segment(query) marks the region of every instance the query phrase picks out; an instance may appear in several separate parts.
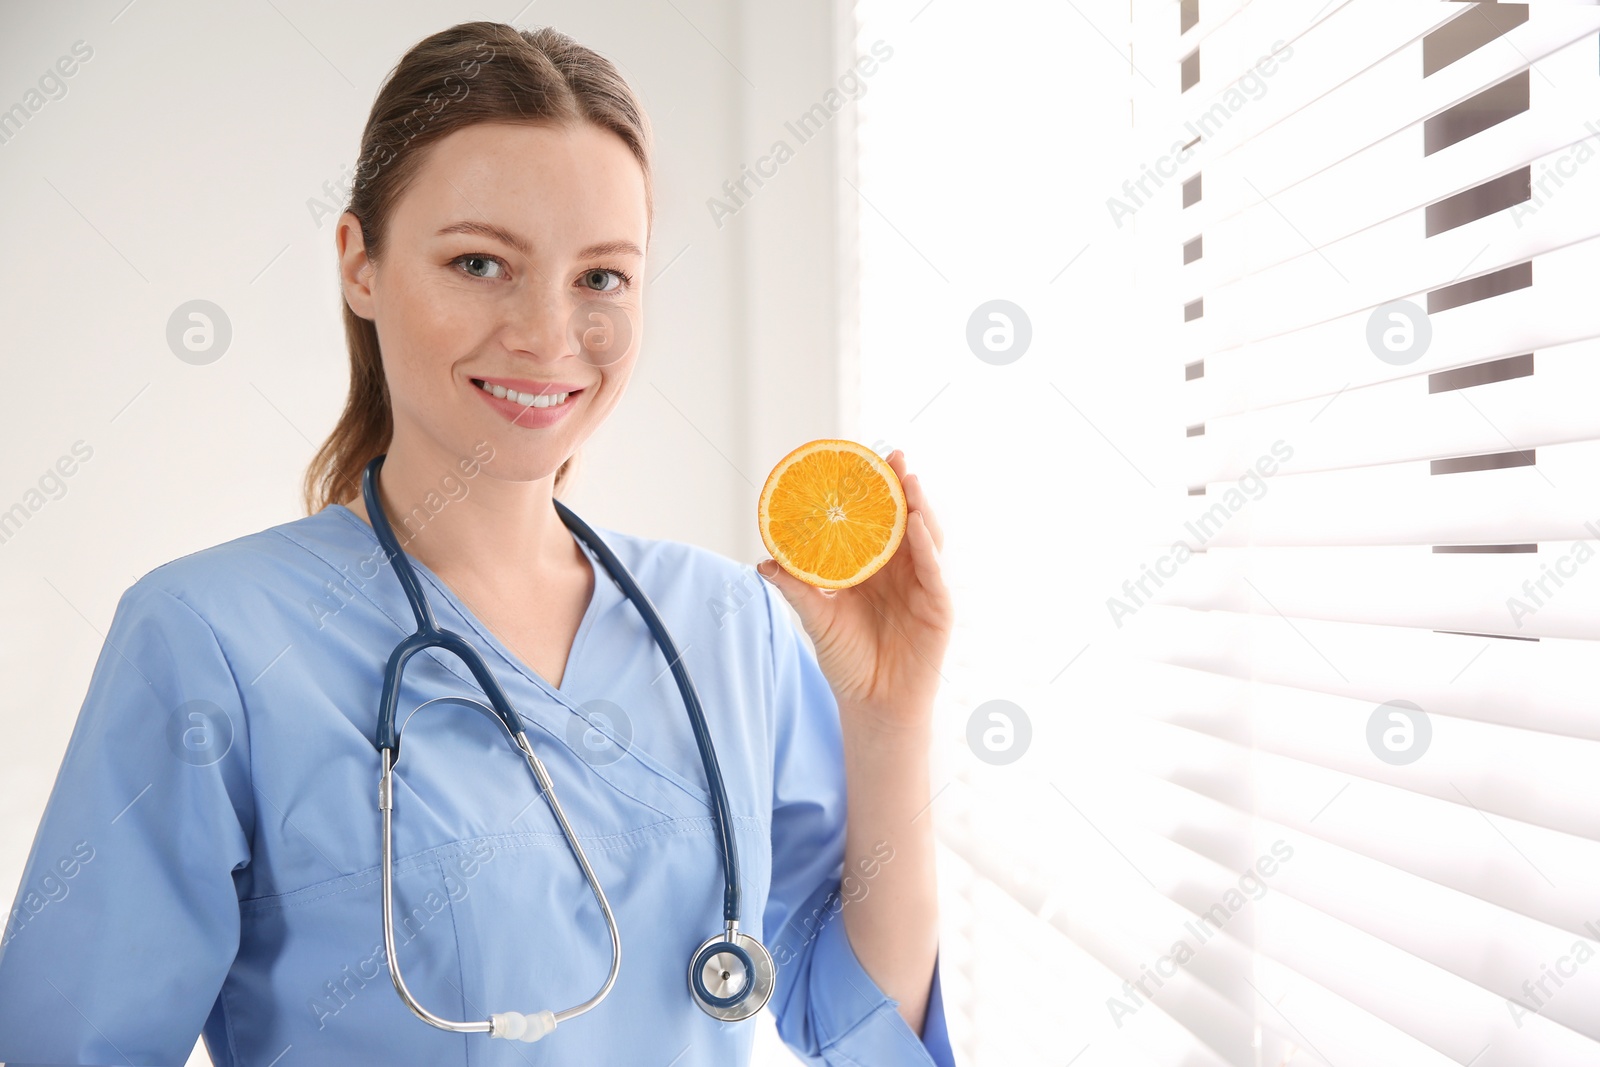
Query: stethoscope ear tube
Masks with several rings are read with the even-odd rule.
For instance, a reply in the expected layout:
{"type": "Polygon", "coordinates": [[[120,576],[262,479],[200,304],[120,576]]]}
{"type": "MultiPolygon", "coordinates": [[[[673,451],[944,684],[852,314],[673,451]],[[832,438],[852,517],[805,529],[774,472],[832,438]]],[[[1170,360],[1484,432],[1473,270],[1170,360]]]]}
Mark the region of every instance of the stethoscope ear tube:
{"type": "Polygon", "coordinates": [[[417,631],[400,642],[392,652],[386,665],[375,733],[377,748],[398,751],[401,733],[397,725],[398,696],[404,667],[413,655],[427,648],[438,647],[453,653],[465,664],[488,698],[495,714],[513,737],[523,728],[521,722],[481,656],[464,638],[438,626],[409,558],[397,542],[377,492],[377,477],[386,455],[378,455],[364,469],[362,486],[365,505],[374,530],[405,591],[418,625],[417,631]]]}
{"type": "Polygon", "coordinates": [[[374,457],[364,468],[362,482],[363,498],[369,521],[396,574],[402,585],[415,616],[419,633],[436,633],[438,629],[429,604],[408,558],[398,543],[377,492],[377,478],[387,454],[381,454],[374,457]]]}

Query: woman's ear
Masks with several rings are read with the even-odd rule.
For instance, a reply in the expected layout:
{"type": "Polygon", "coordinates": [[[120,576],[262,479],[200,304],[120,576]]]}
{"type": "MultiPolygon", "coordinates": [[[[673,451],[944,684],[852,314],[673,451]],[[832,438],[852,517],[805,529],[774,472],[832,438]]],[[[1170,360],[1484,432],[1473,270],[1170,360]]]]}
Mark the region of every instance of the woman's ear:
{"type": "Polygon", "coordinates": [[[371,320],[375,318],[371,280],[374,273],[374,266],[366,251],[360,220],[351,212],[345,211],[336,224],[335,237],[344,296],[352,311],[361,318],[371,320]]]}

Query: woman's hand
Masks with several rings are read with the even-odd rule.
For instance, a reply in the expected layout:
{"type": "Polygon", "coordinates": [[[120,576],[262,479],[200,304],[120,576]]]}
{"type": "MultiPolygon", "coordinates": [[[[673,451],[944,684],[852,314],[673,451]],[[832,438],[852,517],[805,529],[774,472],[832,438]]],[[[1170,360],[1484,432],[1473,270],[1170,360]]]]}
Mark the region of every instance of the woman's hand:
{"type": "Polygon", "coordinates": [[[907,474],[903,452],[897,449],[886,458],[905,491],[909,514],[903,541],[889,561],[862,584],[836,591],[823,590],[796,579],[769,557],[756,566],[796,610],[816,647],[818,663],[835,694],[845,727],[858,726],[879,734],[928,729],[942,663],[953,628],[954,610],[938,561],[944,535],[916,476],[907,474]]]}

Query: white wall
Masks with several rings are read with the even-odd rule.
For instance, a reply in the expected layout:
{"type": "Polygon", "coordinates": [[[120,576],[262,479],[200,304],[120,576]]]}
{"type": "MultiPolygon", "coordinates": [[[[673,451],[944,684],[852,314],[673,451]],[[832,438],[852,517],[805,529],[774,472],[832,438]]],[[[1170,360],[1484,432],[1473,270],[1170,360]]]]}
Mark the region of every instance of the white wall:
{"type": "Polygon", "coordinates": [[[753,563],[763,555],[754,519],[758,489],[774,462],[801,441],[844,433],[848,322],[840,315],[841,237],[854,222],[841,209],[838,139],[850,135],[851,104],[719,228],[706,201],[786,134],[782,123],[817,102],[842,71],[835,49],[852,34],[835,3],[740,5],[731,0],[596,5],[559,0],[479,6],[444,2],[328,5],[301,0],[245,5],[110,2],[81,5],[6,5],[0,16],[0,108],[10,108],[79,40],[93,53],[0,149],[0,375],[0,511],[24,499],[45,472],[81,440],[93,455],[0,548],[0,671],[0,895],[10,902],[117,599],[143,573],[182,554],[297,517],[300,475],[342,407],[347,375],[330,221],[314,222],[306,203],[353,161],[365,116],[381,80],[410,44],[448,25],[478,18],[557,27],[615,60],[642,96],[655,128],[657,212],[646,294],[647,338],[628,395],[582,453],[578,479],[564,498],[590,521],[653,536],[687,540],[753,563]],[[194,367],[175,358],[165,342],[166,321],[177,305],[200,297],[222,306],[234,330],[230,349],[214,364],[194,367]]]}

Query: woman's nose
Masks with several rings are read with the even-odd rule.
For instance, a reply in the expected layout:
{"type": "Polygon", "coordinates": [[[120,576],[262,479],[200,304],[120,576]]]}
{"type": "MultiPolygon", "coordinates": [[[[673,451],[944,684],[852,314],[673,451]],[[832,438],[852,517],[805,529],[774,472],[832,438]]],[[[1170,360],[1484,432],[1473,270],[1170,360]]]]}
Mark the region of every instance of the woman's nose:
{"type": "Polygon", "coordinates": [[[606,298],[574,298],[541,285],[534,290],[520,295],[512,306],[505,329],[508,346],[552,362],[573,354],[597,369],[611,366],[626,357],[633,349],[638,333],[633,309],[606,298]]]}
{"type": "Polygon", "coordinates": [[[558,360],[572,351],[570,321],[572,310],[570,303],[562,299],[562,294],[551,292],[547,286],[540,285],[530,292],[521,293],[510,303],[504,328],[508,347],[550,361],[558,360]]]}

